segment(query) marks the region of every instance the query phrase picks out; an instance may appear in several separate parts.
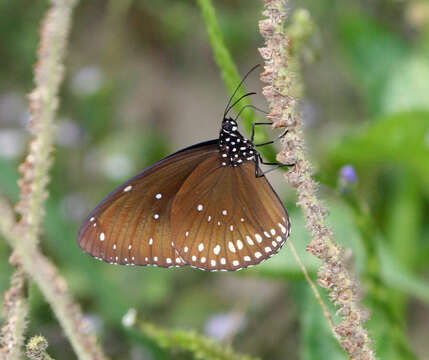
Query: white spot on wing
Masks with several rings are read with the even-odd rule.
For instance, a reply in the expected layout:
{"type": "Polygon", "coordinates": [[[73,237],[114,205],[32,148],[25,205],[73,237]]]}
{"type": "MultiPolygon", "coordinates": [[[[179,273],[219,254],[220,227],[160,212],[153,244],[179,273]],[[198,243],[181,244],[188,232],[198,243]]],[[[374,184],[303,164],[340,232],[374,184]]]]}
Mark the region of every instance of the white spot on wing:
{"type": "Polygon", "coordinates": [[[262,238],[261,235],[260,235],[256,233],[255,236],[256,239],[258,243],[261,243],[262,242],[262,238]]]}
{"type": "Polygon", "coordinates": [[[103,231],[99,236],[100,241],[104,241],[105,239],[105,235],[103,231]]]}
{"type": "Polygon", "coordinates": [[[95,221],[95,217],[91,217],[90,220],[90,222],[94,222],[95,221]]]}
{"type": "Polygon", "coordinates": [[[187,253],[189,249],[186,245],[184,248],[184,252],[187,253]]]}
{"type": "Polygon", "coordinates": [[[226,263],[226,259],[225,258],[221,258],[220,260],[221,264],[225,265],[226,263]]]}
{"type": "Polygon", "coordinates": [[[276,230],[274,228],[270,230],[271,234],[274,235],[276,234],[276,230]]]}
{"type": "Polygon", "coordinates": [[[253,246],[254,244],[254,243],[250,236],[249,237],[247,234],[246,239],[249,245],[253,246]]]}
{"type": "Polygon", "coordinates": [[[235,253],[236,251],[234,244],[230,241],[229,240],[228,247],[231,252],[235,253]]]}
{"type": "Polygon", "coordinates": [[[159,214],[154,214],[153,218],[156,219],[160,218],[159,217],[159,214]]]}
{"type": "Polygon", "coordinates": [[[204,210],[203,209],[203,205],[201,204],[200,204],[197,206],[197,210],[200,211],[204,210]]]}
{"type": "Polygon", "coordinates": [[[221,247],[219,244],[215,246],[213,250],[214,254],[217,255],[220,253],[221,247]]]}
{"type": "Polygon", "coordinates": [[[259,252],[255,252],[255,254],[254,254],[256,258],[259,258],[263,255],[259,252]]]}
{"type": "Polygon", "coordinates": [[[248,256],[244,256],[244,260],[248,262],[252,261],[250,260],[252,259],[248,256]]]}
{"type": "Polygon", "coordinates": [[[222,213],[225,217],[227,214],[227,210],[223,210],[222,213]]]}
{"type": "Polygon", "coordinates": [[[200,261],[202,262],[200,263],[205,263],[206,261],[206,257],[202,257],[200,261]]]}
{"type": "Polygon", "coordinates": [[[237,240],[236,245],[237,243],[237,247],[240,251],[241,250],[243,249],[243,242],[241,240],[237,240]]]}
{"type": "Polygon", "coordinates": [[[239,265],[239,261],[237,260],[235,260],[232,262],[233,266],[238,266],[239,265]]]}
{"type": "Polygon", "coordinates": [[[216,261],[215,260],[211,260],[211,266],[214,266],[212,267],[216,266],[216,261]]]}
{"type": "Polygon", "coordinates": [[[204,245],[205,244],[201,243],[198,245],[198,249],[200,252],[204,250],[204,245]]]}
{"type": "Polygon", "coordinates": [[[162,194],[160,193],[159,193],[155,195],[155,198],[159,200],[160,199],[162,198],[162,194]]]}
{"type": "Polygon", "coordinates": [[[285,226],[280,223],[278,223],[279,226],[283,234],[284,233],[285,234],[287,230],[286,230],[285,226]]]}
{"type": "Polygon", "coordinates": [[[129,186],[125,187],[123,191],[126,192],[130,191],[132,188],[132,186],[131,185],[127,185],[129,186]]]}

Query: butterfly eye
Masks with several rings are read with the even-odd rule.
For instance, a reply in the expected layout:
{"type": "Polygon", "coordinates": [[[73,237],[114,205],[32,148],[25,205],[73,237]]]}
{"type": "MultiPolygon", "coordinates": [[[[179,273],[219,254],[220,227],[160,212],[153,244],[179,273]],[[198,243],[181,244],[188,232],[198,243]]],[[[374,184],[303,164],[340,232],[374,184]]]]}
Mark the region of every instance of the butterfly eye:
{"type": "Polygon", "coordinates": [[[233,125],[228,122],[224,122],[222,125],[223,130],[230,131],[232,131],[233,125]]]}
{"type": "Polygon", "coordinates": [[[226,119],[228,120],[224,120],[222,124],[222,129],[227,131],[229,132],[238,130],[237,129],[237,124],[234,120],[230,119],[226,119]]]}

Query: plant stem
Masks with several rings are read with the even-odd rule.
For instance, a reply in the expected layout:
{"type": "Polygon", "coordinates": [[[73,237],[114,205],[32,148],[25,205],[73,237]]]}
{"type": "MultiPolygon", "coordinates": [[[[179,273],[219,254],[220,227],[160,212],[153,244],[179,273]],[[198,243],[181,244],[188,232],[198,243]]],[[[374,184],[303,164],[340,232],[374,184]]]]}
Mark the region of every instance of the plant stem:
{"type": "Polygon", "coordinates": [[[0,358],[7,360],[17,360],[22,359],[22,353],[21,349],[24,341],[24,333],[27,326],[27,318],[29,309],[28,305],[26,276],[22,270],[17,270],[12,276],[10,289],[6,292],[4,301],[5,315],[5,321],[1,330],[1,342],[2,346],[0,350],[0,358]]]}
{"type": "MultiPolygon", "coordinates": [[[[22,176],[19,183],[21,189],[19,202],[16,207],[17,212],[21,214],[21,220],[16,226],[13,221],[13,216],[8,216],[6,220],[0,221],[0,230],[14,249],[18,262],[29,276],[36,282],[59,320],[79,359],[87,360],[94,359],[100,360],[106,359],[97,344],[95,336],[90,330],[77,304],[75,304],[69,292],[65,279],[61,277],[53,264],[41,254],[37,246],[44,214],[44,202],[48,195],[47,188],[52,160],[52,152],[55,129],[54,124],[54,118],[59,101],[58,96],[59,88],[63,78],[64,68],[63,64],[73,11],[78,0],[51,0],[51,7],[47,12],[42,24],[38,58],[35,68],[35,88],[30,95],[30,111],[32,118],[30,125],[33,137],[30,142],[28,154],[20,169],[22,176]]],[[[8,214],[12,214],[5,204],[0,201],[0,207],[8,214]]]]}
{"type": "Polygon", "coordinates": [[[376,359],[371,344],[371,340],[367,331],[363,326],[365,317],[359,302],[359,284],[345,268],[342,249],[333,241],[334,234],[326,223],[326,210],[317,196],[317,185],[312,178],[312,166],[306,158],[301,121],[295,110],[297,101],[290,93],[293,77],[288,70],[289,42],[284,30],[284,23],[286,16],[286,2],[282,0],[265,0],[264,18],[259,25],[261,34],[265,39],[265,47],[260,49],[261,54],[265,61],[265,71],[261,76],[261,80],[269,84],[264,88],[263,92],[270,105],[270,113],[267,117],[274,122],[274,127],[285,127],[289,130],[282,142],[282,150],[278,155],[278,159],[283,163],[294,163],[295,167],[285,175],[286,181],[297,189],[299,199],[298,204],[302,209],[313,240],[307,247],[308,251],[324,262],[320,270],[318,283],[329,290],[331,301],[339,307],[339,312],[342,316],[342,322],[336,326],[335,331],[340,338],[340,342],[344,350],[354,359],[376,359]]]}

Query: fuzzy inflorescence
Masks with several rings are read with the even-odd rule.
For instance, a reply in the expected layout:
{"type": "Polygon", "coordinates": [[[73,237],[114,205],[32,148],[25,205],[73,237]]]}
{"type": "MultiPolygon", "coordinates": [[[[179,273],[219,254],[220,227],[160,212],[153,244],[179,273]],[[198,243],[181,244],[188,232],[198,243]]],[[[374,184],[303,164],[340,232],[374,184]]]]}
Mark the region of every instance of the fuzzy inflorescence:
{"type": "Polygon", "coordinates": [[[312,166],[306,158],[301,122],[295,110],[297,101],[294,96],[290,95],[293,81],[293,76],[288,69],[289,41],[284,30],[284,24],[286,17],[286,2],[282,0],[264,0],[265,6],[263,14],[265,18],[259,22],[260,33],[265,39],[265,46],[259,50],[265,62],[265,70],[261,75],[261,80],[269,84],[262,89],[264,95],[269,103],[270,112],[267,118],[272,121],[275,128],[286,127],[289,131],[282,143],[282,149],[277,158],[283,163],[295,163],[294,168],[285,175],[286,181],[296,189],[298,194],[298,205],[302,208],[312,240],[306,250],[324,262],[319,271],[318,284],[328,290],[331,301],[339,307],[338,312],[341,316],[341,321],[333,330],[336,337],[349,356],[354,359],[376,359],[371,346],[371,340],[364,326],[366,316],[359,304],[359,287],[357,282],[346,269],[342,249],[334,241],[334,232],[326,225],[326,217],[328,212],[317,197],[317,184],[312,178],[312,166]]]}

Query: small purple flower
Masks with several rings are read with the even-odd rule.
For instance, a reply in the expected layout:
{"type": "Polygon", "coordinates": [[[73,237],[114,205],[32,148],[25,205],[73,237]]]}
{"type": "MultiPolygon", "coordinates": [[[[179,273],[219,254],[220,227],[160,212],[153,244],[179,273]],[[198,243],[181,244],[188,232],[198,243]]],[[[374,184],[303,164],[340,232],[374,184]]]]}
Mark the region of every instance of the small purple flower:
{"type": "Polygon", "coordinates": [[[358,177],[355,169],[353,165],[346,165],[342,167],[340,171],[341,180],[345,181],[344,182],[353,184],[357,182],[358,181],[358,177]]]}

